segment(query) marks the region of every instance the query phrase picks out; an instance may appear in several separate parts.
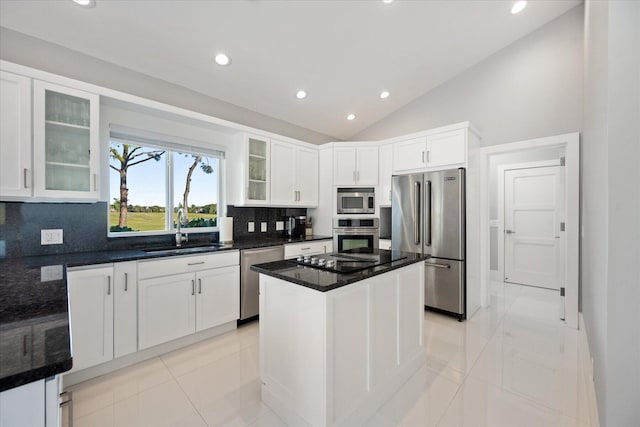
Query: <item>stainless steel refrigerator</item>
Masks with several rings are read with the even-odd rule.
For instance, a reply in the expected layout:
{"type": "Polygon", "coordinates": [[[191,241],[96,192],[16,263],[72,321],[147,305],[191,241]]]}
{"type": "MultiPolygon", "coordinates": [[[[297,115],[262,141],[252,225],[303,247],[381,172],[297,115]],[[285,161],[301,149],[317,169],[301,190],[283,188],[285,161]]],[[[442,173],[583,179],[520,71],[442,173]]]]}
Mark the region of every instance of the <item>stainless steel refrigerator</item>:
{"type": "Polygon", "coordinates": [[[465,168],[425,173],[393,176],[392,195],[392,249],[431,255],[425,263],[425,306],[452,315],[461,320],[466,317],[465,306],[466,277],[465,260],[466,237],[465,232],[465,168]]]}

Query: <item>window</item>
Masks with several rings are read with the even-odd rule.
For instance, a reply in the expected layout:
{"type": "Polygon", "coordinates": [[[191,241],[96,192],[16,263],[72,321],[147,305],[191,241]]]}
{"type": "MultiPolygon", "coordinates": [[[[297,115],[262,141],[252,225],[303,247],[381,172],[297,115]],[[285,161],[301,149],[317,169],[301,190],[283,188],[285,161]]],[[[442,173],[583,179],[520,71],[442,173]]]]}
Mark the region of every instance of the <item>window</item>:
{"type": "Polygon", "coordinates": [[[217,230],[217,219],[219,202],[222,152],[181,146],[172,142],[138,137],[111,131],[110,149],[110,181],[109,232],[110,236],[120,236],[171,233],[177,228],[177,211],[183,209],[182,229],[188,228],[190,232],[208,232],[217,230]]]}

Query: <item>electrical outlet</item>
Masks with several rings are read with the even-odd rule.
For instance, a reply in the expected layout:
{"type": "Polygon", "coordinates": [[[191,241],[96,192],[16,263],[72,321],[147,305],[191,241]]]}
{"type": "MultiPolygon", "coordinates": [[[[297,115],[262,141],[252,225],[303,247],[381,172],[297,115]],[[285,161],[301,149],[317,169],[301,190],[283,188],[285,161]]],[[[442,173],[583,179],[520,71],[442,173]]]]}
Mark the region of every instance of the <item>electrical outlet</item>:
{"type": "Polygon", "coordinates": [[[41,267],[41,282],[53,281],[58,280],[63,280],[63,265],[51,265],[49,266],[45,266],[41,267]]]}
{"type": "Polygon", "coordinates": [[[255,223],[253,222],[248,222],[248,232],[250,232],[250,233],[255,231],[255,223]]]}
{"type": "Polygon", "coordinates": [[[267,222],[261,222],[261,232],[267,232],[267,222]]]}
{"type": "Polygon", "coordinates": [[[41,245],[46,245],[63,244],[63,229],[41,229],[41,245]]]}
{"type": "Polygon", "coordinates": [[[276,231],[283,231],[284,229],[284,221],[276,221],[276,231]]]}

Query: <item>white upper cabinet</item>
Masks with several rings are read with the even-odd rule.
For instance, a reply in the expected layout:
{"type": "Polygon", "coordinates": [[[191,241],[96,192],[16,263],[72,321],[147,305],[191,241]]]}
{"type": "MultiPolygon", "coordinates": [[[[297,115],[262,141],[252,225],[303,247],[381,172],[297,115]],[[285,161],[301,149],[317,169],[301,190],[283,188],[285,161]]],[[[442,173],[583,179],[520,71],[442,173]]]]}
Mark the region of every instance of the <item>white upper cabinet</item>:
{"type": "Polygon", "coordinates": [[[23,198],[32,196],[31,135],[31,79],[26,77],[6,72],[0,70],[0,198],[11,197],[23,198]]]}
{"type": "Polygon", "coordinates": [[[99,135],[98,131],[99,121],[99,99],[97,95],[61,86],[35,80],[33,88],[34,184],[34,196],[64,199],[99,199],[99,135]]]}
{"type": "Polygon", "coordinates": [[[271,205],[276,206],[299,206],[312,207],[318,205],[318,154],[317,150],[272,139],[271,144],[271,205]]]}
{"type": "Polygon", "coordinates": [[[395,143],[393,147],[393,173],[399,174],[428,169],[436,170],[464,166],[467,160],[467,134],[468,130],[465,128],[448,131],[438,133],[434,133],[395,143]]]}
{"type": "Polygon", "coordinates": [[[228,202],[233,205],[244,206],[267,206],[270,202],[270,138],[252,134],[243,133],[238,135],[237,144],[228,154],[228,163],[229,189],[227,193],[228,202]]]}
{"type": "Polygon", "coordinates": [[[422,136],[393,144],[393,173],[402,173],[422,169],[426,167],[426,137],[422,136]]]}
{"type": "Polygon", "coordinates": [[[347,147],[335,146],[333,154],[334,156],[334,176],[333,183],[335,186],[352,185],[368,185],[373,186],[378,185],[378,146],[356,147],[351,146],[347,147]]]}
{"type": "Polygon", "coordinates": [[[393,146],[390,144],[379,147],[379,173],[380,177],[379,188],[380,193],[379,198],[379,204],[382,206],[391,206],[392,179],[393,169],[393,146]]]}
{"type": "Polygon", "coordinates": [[[441,167],[459,165],[465,163],[466,159],[467,137],[466,139],[467,129],[460,129],[454,131],[431,135],[427,136],[427,167],[441,167]]]}

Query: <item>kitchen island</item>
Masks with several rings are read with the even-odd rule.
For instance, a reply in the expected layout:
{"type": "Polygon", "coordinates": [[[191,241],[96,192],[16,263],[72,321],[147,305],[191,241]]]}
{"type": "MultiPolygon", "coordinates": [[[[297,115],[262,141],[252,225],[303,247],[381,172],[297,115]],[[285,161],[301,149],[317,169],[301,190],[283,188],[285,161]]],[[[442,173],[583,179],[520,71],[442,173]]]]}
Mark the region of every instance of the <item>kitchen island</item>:
{"type": "MultiPolygon", "coordinates": [[[[378,260],[343,273],[325,267],[321,268],[292,260],[256,265],[251,268],[260,273],[260,363],[263,401],[290,425],[311,426],[360,425],[373,415],[424,363],[425,353],[423,338],[424,298],[424,257],[418,254],[377,250],[369,255],[378,260]]],[[[325,254],[324,259],[343,259],[344,254],[325,254]]],[[[346,258],[344,264],[355,265],[346,258]]]]}

